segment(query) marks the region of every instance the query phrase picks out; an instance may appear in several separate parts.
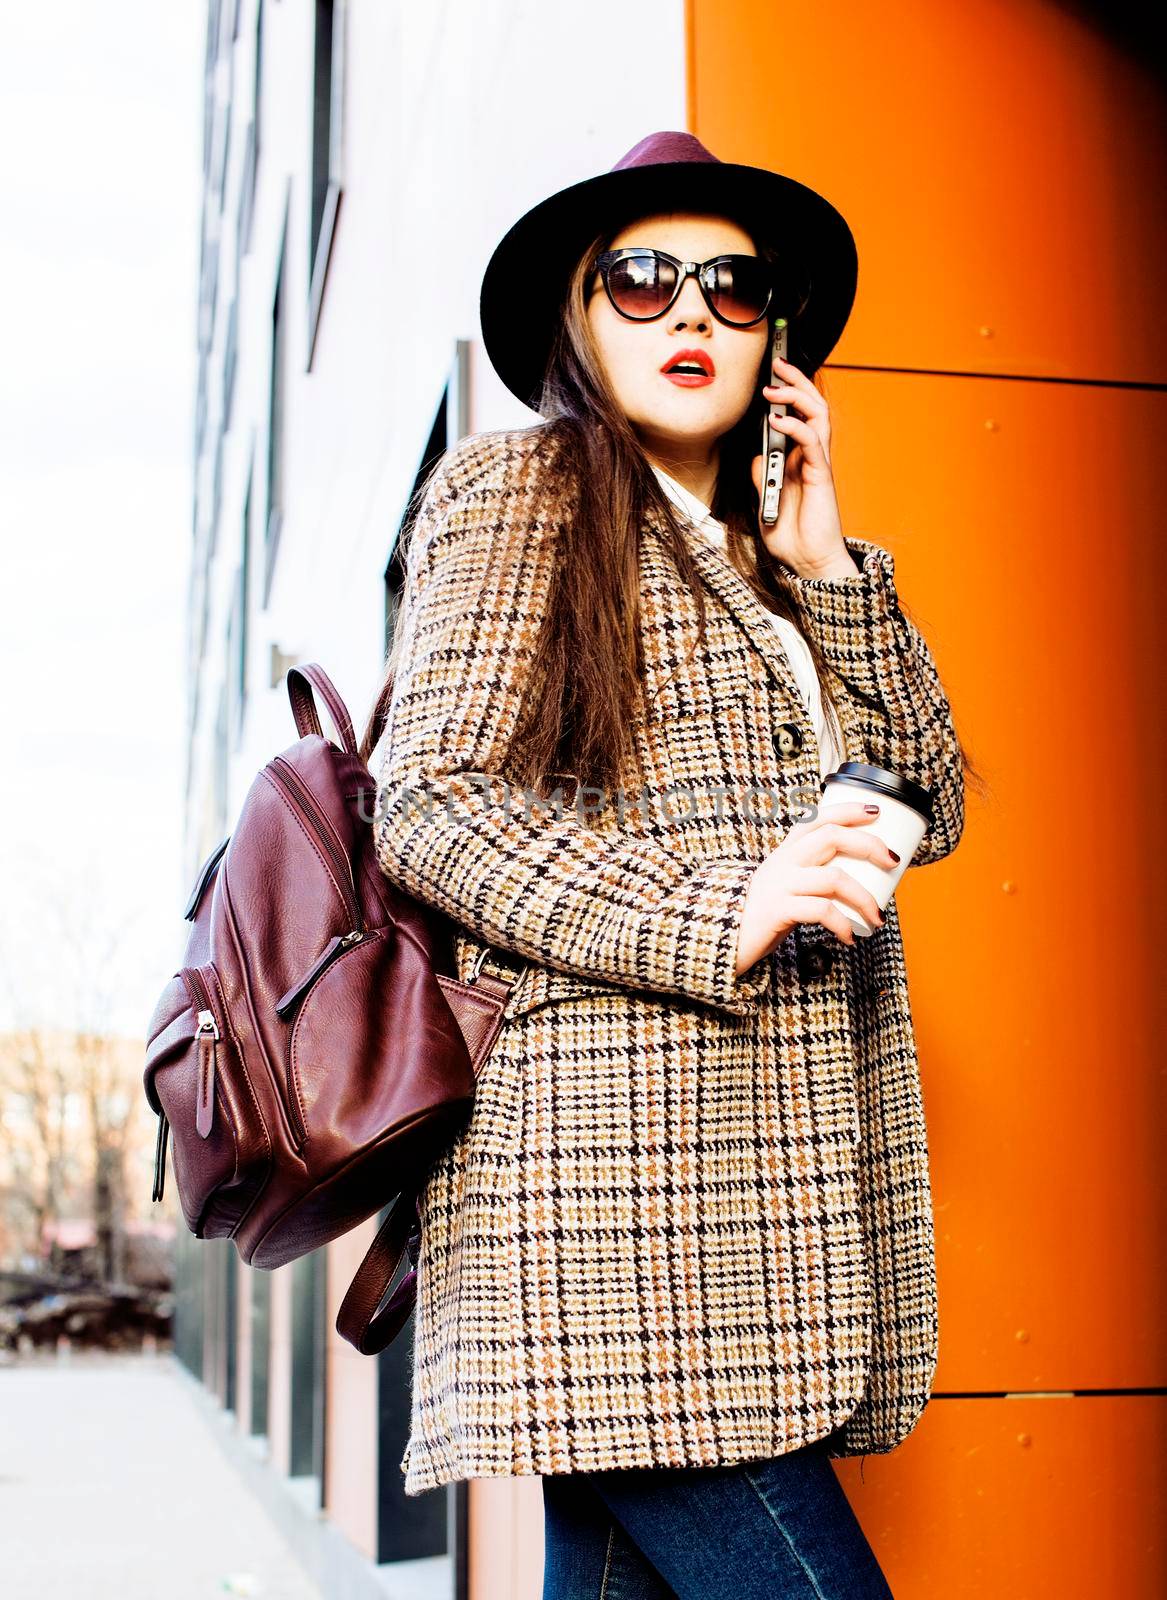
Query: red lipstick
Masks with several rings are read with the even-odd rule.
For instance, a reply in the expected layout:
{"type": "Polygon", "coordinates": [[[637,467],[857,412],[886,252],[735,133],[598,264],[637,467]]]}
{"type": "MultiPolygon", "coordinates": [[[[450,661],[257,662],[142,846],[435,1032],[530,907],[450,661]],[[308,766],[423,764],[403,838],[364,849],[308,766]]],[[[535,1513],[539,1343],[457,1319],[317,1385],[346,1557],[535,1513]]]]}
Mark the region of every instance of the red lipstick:
{"type": "Polygon", "coordinates": [[[715,374],[715,366],[707,351],[691,348],[673,352],[659,370],[671,382],[680,387],[703,387],[712,382],[715,374]]]}

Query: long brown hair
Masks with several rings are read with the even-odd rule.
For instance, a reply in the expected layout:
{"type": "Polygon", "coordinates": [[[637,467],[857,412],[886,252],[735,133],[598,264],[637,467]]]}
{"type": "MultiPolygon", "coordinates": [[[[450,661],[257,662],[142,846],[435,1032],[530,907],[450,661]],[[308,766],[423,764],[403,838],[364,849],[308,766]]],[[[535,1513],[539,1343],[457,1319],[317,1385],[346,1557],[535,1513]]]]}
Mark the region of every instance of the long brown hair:
{"type": "MultiPolygon", "coordinates": [[[[526,687],[520,718],[507,756],[505,777],[547,799],[559,787],[570,802],[583,784],[608,797],[620,790],[626,761],[644,782],[631,729],[643,702],[643,663],[640,636],[639,537],[650,508],[663,520],[666,541],[681,577],[691,590],[698,612],[698,644],[705,638],[705,588],[684,537],[681,515],[658,481],[637,434],[609,386],[586,312],[592,262],[616,232],[613,228],[591,241],[571,273],[556,338],[547,363],[538,410],[546,420],[532,427],[549,490],[574,512],[562,521],[536,653],[538,673],[526,687]]],[[[767,551],[758,530],[758,495],[750,475],[767,403],[760,389],[768,379],[770,341],[767,337],[748,410],[719,441],[719,470],[711,511],[726,527],[727,556],[765,608],[791,621],[806,640],[818,675],[825,714],[840,749],[844,746],[831,670],[814,638],[805,632],[786,571],[767,551]]],[[[387,712],[403,629],[395,629],[382,690],[365,733],[361,756],[370,759],[379,714],[387,712]]],[[[826,394],[820,373],[808,367],[795,316],[791,319],[789,357],[826,394]]],[[[756,251],[780,274],[783,264],[770,245],[755,240],[756,251]]],[[[424,481],[412,497],[403,538],[412,531],[424,481]]],[[[605,807],[579,807],[585,825],[605,807]]],[[[977,775],[962,750],[966,771],[977,775]]]]}

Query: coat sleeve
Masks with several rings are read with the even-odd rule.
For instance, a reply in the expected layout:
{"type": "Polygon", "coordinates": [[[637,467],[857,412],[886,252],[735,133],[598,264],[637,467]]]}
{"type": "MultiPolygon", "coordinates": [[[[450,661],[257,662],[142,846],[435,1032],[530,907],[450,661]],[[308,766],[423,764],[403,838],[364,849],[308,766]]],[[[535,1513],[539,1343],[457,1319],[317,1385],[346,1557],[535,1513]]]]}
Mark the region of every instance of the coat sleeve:
{"type": "Polygon", "coordinates": [[[927,642],[900,608],[895,583],[893,554],[870,541],[849,536],[844,540],[861,573],[852,576],[810,579],[787,572],[808,626],[840,680],[861,725],[867,759],[931,788],[934,796],[934,816],[910,865],[928,864],[944,858],[959,843],[964,823],[964,778],[961,748],[953,724],[949,702],[927,642]]]}
{"type": "Polygon", "coordinates": [[[549,586],[549,526],[536,499],[522,488],[521,473],[452,474],[444,462],[428,485],[411,538],[399,624],[405,631],[388,714],[374,825],[378,861],[386,876],[409,895],[441,910],[480,939],[556,969],[624,986],[679,995],[746,1016],[771,987],[771,964],[763,959],[739,977],[735,973],[739,927],[755,864],[747,860],[685,856],[634,834],[601,835],[585,827],[573,804],[542,802],[501,775],[549,586]]]}

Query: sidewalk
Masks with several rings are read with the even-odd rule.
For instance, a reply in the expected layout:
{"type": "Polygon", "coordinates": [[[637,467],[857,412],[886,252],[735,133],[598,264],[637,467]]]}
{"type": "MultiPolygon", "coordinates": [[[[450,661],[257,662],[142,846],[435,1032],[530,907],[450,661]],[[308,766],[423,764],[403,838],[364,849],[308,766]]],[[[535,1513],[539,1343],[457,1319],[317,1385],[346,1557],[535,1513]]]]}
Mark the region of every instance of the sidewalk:
{"type": "Polygon", "coordinates": [[[0,1589],[7,1600],[199,1600],[236,1595],[263,1600],[320,1600],[320,1595],[280,1535],[263,1506],[224,1455],[170,1357],[74,1355],[61,1362],[45,1357],[0,1367],[0,1589]]]}

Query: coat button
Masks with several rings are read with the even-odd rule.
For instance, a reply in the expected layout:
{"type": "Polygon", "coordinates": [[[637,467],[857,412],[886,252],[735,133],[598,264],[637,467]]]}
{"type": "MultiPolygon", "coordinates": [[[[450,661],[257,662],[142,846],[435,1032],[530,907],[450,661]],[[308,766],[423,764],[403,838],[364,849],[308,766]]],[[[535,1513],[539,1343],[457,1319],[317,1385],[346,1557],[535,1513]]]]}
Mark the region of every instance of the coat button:
{"type": "Polygon", "coordinates": [[[778,725],[773,737],[773,745],[779,760],[791,759],[801,748],[803,743],[802,731],[796,722],[785,722],[778,725]]]}
{"type": "Polygon", "coordinates": [[[798,974],[804,979],[822,976],[830,969],[833,959],[832,953],[826,948],[800,945],[797,957],[798,974]]]}

